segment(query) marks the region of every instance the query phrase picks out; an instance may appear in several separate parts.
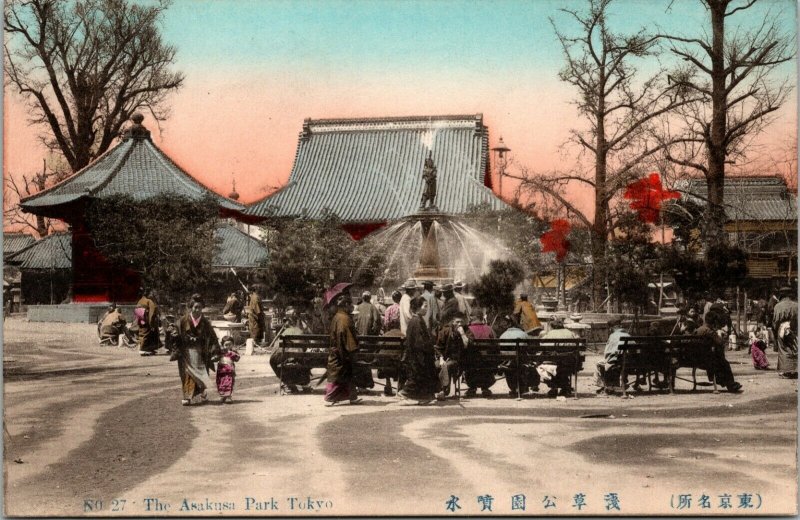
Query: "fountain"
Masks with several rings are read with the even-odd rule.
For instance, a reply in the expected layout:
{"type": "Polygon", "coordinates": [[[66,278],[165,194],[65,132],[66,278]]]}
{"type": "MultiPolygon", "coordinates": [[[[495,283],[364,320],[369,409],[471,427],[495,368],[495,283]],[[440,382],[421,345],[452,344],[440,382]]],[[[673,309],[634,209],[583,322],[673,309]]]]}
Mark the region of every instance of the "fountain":
{"type": "Polygon", "coordinates": [[[380,256],[386,257],[382,276],[376,277],[375,283],[380,286],[402,281],[408,278],[431,281],[439,285],[459,279],[468,283],[476,281],[487,269],[491,260],[509,258],[511,254],[507,247],[495,238],[468,225],[458,218],[440,211],[435,203],[436,191],[436,168],[429,153],[423,171],[425,186],[420,207],[418,211],[365,238],[364,245],[370,253],[360,268],[372,263],[380,256]]]}

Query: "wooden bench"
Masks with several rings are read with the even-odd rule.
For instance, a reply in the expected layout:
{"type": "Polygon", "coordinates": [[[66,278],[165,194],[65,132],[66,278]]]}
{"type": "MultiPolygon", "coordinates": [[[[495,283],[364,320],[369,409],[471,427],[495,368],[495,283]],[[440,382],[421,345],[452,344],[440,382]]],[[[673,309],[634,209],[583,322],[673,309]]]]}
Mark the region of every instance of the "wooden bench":
{"type": "Polygon", "coordinates": [[[577,384],[578,374],[582,369],[585,360],[586,340],[582,338],[568,339],[548,339],[534,338],[504,339],[495,338],[491,339],[474,339],[468,348],[476,349],[480,355],[482,364],[487,367],[481,370],[502,371],[509,371],[508,362],[513,362],[518,381],[523,367],[530,368],[545,362],[555,363],[559,369],[572,373],[574,398],[578,398],[577,384]]]}
{"type": "MultiPolygon", "coordinates": [[[[358,365],[372,369],[399,370],[403,347],[403,338],[394,336],[357,336],[359,348],[354,354],[354,360],[358,365]]],[[[283,359],[293,358],[296,362],[307,368],[326,368],[330,342],[329,335],[310,335],[283,335],[280,339],[283,359]]]]}
{"type": "MultiPolygon", "coordinates": [[[[684,367],[692,369],[693,392],[697,388],[696,372],[698,368],[708,370],[714,375],[714,346],[710,338],[704,336],[686,335],[676,336],[635,336],[623,337],[620,341],[619,350],[622,354],[622,366],[620,376],[620,384],[623,390],[623,396],[627,396],[627,375],[632,372],[637,373],[660,372],[666,375],[669,392],[673,394],[677,369],[684,367]]],[[[717,392],[716,378],[712,378],[714,392],[717,392]]]]}

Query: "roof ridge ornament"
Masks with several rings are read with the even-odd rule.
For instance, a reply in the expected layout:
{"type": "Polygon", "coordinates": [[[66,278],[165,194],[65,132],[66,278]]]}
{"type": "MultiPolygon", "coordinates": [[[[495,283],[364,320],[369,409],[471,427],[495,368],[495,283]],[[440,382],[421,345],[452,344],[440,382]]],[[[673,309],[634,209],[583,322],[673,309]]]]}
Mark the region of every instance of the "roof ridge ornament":
{"type": "Polygon", "coordinates": [[[141,113],[137,111],[131,115],[130,119],[133,123],[123,132],[123,142],[130,138],[137,139],[151,139],[151,132],[144,126],[142,124],[144,117],[141,113]]]}

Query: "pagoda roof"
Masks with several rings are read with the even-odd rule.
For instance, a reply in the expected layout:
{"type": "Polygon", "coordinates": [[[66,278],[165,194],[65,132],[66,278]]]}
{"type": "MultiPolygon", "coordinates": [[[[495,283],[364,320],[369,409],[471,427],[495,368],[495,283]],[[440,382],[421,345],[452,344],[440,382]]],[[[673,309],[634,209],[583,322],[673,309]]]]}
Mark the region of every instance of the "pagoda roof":
{"type": "Polygon", "coordinates": [[[35,242],[37,240],[31,235],[26,233],[16,232],[3,233],[3,257],[5,258],[27,247],[35,242]]]}
{"type": "MultiPolygon", "coordinates": [[[[724,183],[724,192],[725,202],[724,209],[727,221],[797,221],[797,198],[788,188],[784,179],[779,176],[772,176],[726,176],[724,183]]],[[[689,200],[704,206],[707,199],[707,186],[705,178],[694,178],[676,182],[676,189],[682,193],[689,200]]]]}
{"type": "Polygon", "coordinates": [[[269,260],[269,253],[264,243],[242,231],[232,224],[226,224],[217,228],[216,236],[220,241],[218,251],[213,261],[213,267],[226,267],[251,268],[262,267],[265,262],[269,260]]]}
{"type": "Polygon", "coordinates": [[[70,269],[72,265],[72,238],[70,233],[54,233],[34,242],[27,247],[8,257],[7,262],[12,265],[16,265],[21,269],[70,269]]]}
{"type": "Polygon", "coordinates": [[[483,115],[472,115],[400,117],[345,119],[307,119],[300,134],[293,168],[287,185],[269,196],[249,206],[244,213],[258,217],[298,217],[320,218],[327,210],[346,223],[381,222],[398,219],[416,213],[419,207],[424,185],[422,169],[429,150],[437,170],[437,186],[436,205],[441,213],[461,214],[480,204],[488,204],[493,209],[505,209],[510,207],[492,192],[489,171],[488,129],[483,123],[483,115]]]}
{"type": "Polygon", "coordinates": [[[244,206],[212,191],[188,174],[152,142],[149,131],[144,128],[134,114],[134,123],[125,133],[120,143],[100,156],[89,165],[54,186],[21,200],[20,207],[27,212],[41,215],[58,217],[66,206],[85,198],[101,198],[116,195],[130,195],[136,200],[143,200],[165,194],[185,197],[196,200],[208,194],[215,199],[220,208],[236,212],[243,210],[244,206]]]}

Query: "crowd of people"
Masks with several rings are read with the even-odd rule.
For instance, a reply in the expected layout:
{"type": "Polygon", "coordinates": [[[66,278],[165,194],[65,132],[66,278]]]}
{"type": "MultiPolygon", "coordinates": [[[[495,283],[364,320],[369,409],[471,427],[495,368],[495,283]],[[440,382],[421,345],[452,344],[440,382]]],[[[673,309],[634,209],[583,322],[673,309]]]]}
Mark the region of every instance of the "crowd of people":
{"type": "MultiPolygon", "coordinates": [[[[460,282],[438,286],[428,281],[409,280],[391,294],[391,303],[386,307],[381,299],[373,303],[373,295],[367,290],[354,300],[346,283],[339,291],[313,301],[313,318],[288,312],[277,336],[313,333],[329,335],[324,403],[330,406],[344,402],[361,403],[357,390],[375,387],[371,370],[354,362],[360,336],[404,337],[404,348],[399,369],[382,368],[377,374],[387,396],[397,395],[408,403],[429,404],[459,392],[461,379],[466,383],[465,397],[492,396],[492,385],[505,376],[510,395],[517,397],[535,395],[544,383],[549,397],[568,396],[573,393],[570,371],[553,363],[527,364],[521,368],[509,361],[498,367],[486,362],[478,349],[472,347],[475,340],[495,338],[512,340],[538,337],[544,339],[569,339],[577,337],[557,314],[552,317],[546,331],[526,293],[521,294],[513,307],[487,324],[481,308],[473,308],[460,282]]],[[[231,336],[218,340],[210,321],[203,314],[204,300],[196,293],[186,305],[186,310],[180,317],[166,316],[163,323],[165,335],[164,344],[172,361],[177,361],[184,405],[207,400],[207,376],[214,370],[220,400],[231,403],[235,379],[235,363],[240,359],[231,336]]],[[[797,304],[793,288],[784,288],[763,313],[750,338],[750,351],[755,369],[769,369],[767,346],[771,344],[778,353],[777,370],[781,378],[797,378],[797,304]]],[[[730,313],[722,299],[709,298],[683,309],[672,333],[706,336],[715,347],[707,362],[709,379],[731,392],[740,392],[743,386],[735,380],[725,353],[728,335],[733,331],[730,313]]],[[[153,293],[142,291],[134,310],[135,334],[128,328],[120,310],[113,303],[97,325],[101,344],[127,343],[136,345],[141,355],[152,355],[162,346],[159,330],[163,320],[153,293]]],[[[629,332],[617,317],[609,319],[609,334],[602,360],[597,364],[595,378],[598,392],[612,393],[619,384],[621,364],[619,345],[629,332]]],[[[268,362],[287,393],[312,392],[312,370],[292,357],[291,351],[275,347],[268,362]]],[[[229,296],[221,314],[230,321],[246,321],[251,337],[260,342],[267,339],[261,296],[254,288],[244,304],[235,292],[229,296]]],[[[666,387],[667,374],[655,374],[655,386],[666,387]]],[[[640,385],[640,377],[634,374],[633,387],[640,385]]]]}
{"type": "MultiPolygon", "coordinates": [[[[500,377],[509,378],[510,395],[533,395],[544,382],[549,388],[547,395],[551,397],[572,395],[571,373],[549,363],[527,367],[520,381],[515,380],[520,371],[511,364],[498,367],[487,361],[473,345],[474,340],[497,338],[536,337],[543,329],[535,310],[525,294],[521,295],[514,308],[487,325],[482,309],[474,308],[464,293],[464,284],[458,281],[437,286],[428,280],[419,284],[412,278],[391,294],[391,304],[385,308],[379,302],[373,303],[373,295],[367,290],[354,300],[347,288],[329,296],[327,311],[332,315],[327,333],[331,338],[327,365],[325,402],[330,406],[343,402],[359,403],[358,388],[373,388],[372,373],[354,362],[353,353],[358,350],[358,337],[380,335],[404,338],[404,347],[399,370],[383,369],[378,372],[377,377],[384,380],[384,395],[395,395],[393,380],[397,386],[397,396],[410,403],[429,404],[454,394],[462,375],[466,385],[465,397],[493,396],[492,387],[500,377]]],[[[311,370],[293,359],[290,351],[276,349],[269,360],[285,391],[292,393],[310,390],[311,370]]],[[[562,318],[554,318],[543,338],[576,338],[574,334],[564,327],[562,318]]],[[[303,333],[290,316],[281,334],[303,333]]]]}

